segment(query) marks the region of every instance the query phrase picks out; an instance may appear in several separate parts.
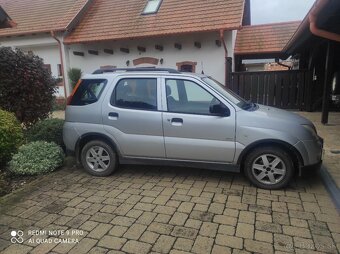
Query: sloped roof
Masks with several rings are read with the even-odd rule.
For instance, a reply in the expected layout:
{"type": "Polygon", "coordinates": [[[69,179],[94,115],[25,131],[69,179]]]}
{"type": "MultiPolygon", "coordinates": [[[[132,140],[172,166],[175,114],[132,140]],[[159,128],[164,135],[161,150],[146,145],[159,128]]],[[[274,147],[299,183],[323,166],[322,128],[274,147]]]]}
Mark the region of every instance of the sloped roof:
{"type": "Polygon", "coordinates": [[[80,23],[70,35],[65,39],[65,43],[78,43],[133,38],[151,36],[155,36],[204,31],[212,31],[222,29],[229,30],[238,29],[241,25],[244,7],[244,0],[187,0],[183,1],[177,0],[163,0],[159,10],[156,14],[146,15],[141,14],[146,4],[147,0],[96,0],[80,23]]]}
{"type": "Polygon", "coordinates": [[[52,30],[58,31],[65,30],[67,26],[77,14],[84,6],[88,0],[0,0],[0,5],[16,24],[16,27],[0,29],[0,37],[44,32],[48,32],[52,30]]]}
{"type": "Polygon", "coordinates": [[[297,29],[301,22],[302,21],[295,21],[291,22],[287,22],[261,25],[245,26],[241,29],[243,30],[238,31],[235,48],[235,54],[240,55],[262,54],[267,53],[277,53],[281,52],[293,35],[297,29]]]}
{"type": "Polygon", "coordinates": [[[311,39],[318,37],[310,31],[310,25],[309,16],[313,10],[314,13],[316,7],[317,13],[317,26],[321,29],[329,32],[334,33],[340,34],[340,1],[328,1],[316,0],[296,31],[283,50],[287,55],[291,55],[307,47],[311,47],[315,46],[311,39]]]}

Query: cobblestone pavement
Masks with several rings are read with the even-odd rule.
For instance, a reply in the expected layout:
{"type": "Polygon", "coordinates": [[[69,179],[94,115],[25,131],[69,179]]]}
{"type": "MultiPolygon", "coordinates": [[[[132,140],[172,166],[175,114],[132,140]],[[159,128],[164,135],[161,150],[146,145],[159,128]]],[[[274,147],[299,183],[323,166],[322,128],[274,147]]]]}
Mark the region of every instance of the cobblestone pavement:
{"type": "Polygon", "coordinates": [[[252,187],[242,175],[204,170],[181,168],[157,167],[123,166],[114,175],[104,178],[93,177],[76,168],[66,168],[43,177],[19,192],[11,195],[1,201],[0,222],[0,253],[139,253],[227,253],[309,253],[338,253],[340,249],[340,217],[320,180],[316,177],[295,180],[288,189],[277,191],[268,191],[252,187]],[[11,237],[11,230],[20,230],[24,232],[22,244],[11,244],[10,239],[19,239],[19,236],[11,237]],[[52,234],[47,230],[71,230],[60,236],[52,237],[45,234],[52,234]],[[40,236],[31,236],[33,231],[27,230],[45,230],[50,233],[41,232],[40,236]],[[62,243],[57,239],[69,239],[80,243],[62,243]],[[73,234],[77,228],[82,235],[73,234]],[[44,238],[47,243],[40,243],[44,238]]]}

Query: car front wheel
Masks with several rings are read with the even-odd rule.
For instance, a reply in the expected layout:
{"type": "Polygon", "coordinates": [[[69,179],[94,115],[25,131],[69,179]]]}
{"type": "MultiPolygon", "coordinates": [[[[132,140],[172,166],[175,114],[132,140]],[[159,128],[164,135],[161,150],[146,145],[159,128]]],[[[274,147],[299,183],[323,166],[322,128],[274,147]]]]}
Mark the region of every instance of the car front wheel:
{"type": "Polygon", "coordinates": [[[81,162],[85,170],[89,173],[96,176],[107,176],[113,173],[117,167],[116,153],[114,151],[108,144],[102,141],[98,140],[94,140],[87,143],[83,148],[81,152],[81,162]]]}
{"type": "Polygon", "coordinates": [[[284,150],[277,147],[264,147],[262,148],[258,148],[252,151],[246,158],[244,170],[247,177],[252,183],[258,187],[265,189],[279,189],[285,187],[289,182],[294,174],[294,165],[291,158],[289,154],[284,151],[284,150]]]}

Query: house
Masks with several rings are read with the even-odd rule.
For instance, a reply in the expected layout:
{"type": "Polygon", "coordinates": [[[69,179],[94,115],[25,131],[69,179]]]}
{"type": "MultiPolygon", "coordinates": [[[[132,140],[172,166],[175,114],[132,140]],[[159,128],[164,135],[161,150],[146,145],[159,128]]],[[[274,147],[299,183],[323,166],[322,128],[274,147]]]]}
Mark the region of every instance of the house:
{"type": "Polygon", "coordinates": [[[73,67],[79,68],[85,73],[90,73],[99,68],[112,67],[161,67],[174,68],[184,71],[206,73],[213,76],[222,83],[228,82],[228,76],[232,70],[234,50],[237,32],[242,26],[250,24],[250,0],[189,0],[185,1],[165,0],[62,0],[20,0],[16,1],[0,0],[0,6],[16,24],[0,30],[0,46],[8,46],[20,48],[28,52],[32,52],[43,58],[46,64],[50,66],[52,74],[56,77],[64,76],[65,91],[60,90],[60,94],[70,95],[66,70],[73,67]]]}
{"type": "Polygon", "coordinates": [[[302,21],[293,21],[289,22],[275,23],[269,24],[244,26],[237,34],[235,49],[235,64],[236,62],[235,71],[253,71],[276,70],[286,70],[293,67],[294,61],[289,61],[292,63],[282,63],[278,60],[281,58],[286,58],[283,49],[296,31],[301,22],[302,21]]]}
{"type": "MultiPolygon", "coordinates": [[[[66,49],[58,44],[62,41],[64,33],[75,25],[78,18],[85,11],[89,4],[88,0],[51,0],[47,1],[43,0],[22,0],[16,1],[4,0],[0,0],[0,10],[2,10],[8,15],[7,19],[11,21],[9,25],[0,27],[0,46],[8,46],[21,49],[27,53],[33,53],[44,59],[45,67],[50,70],[53,76],[57,78],[63,78],[62,52],[66,49]]],[[[65,96],[65,90],[63,82],[60,82],[58,87],[57,96],[65,96]]]]}

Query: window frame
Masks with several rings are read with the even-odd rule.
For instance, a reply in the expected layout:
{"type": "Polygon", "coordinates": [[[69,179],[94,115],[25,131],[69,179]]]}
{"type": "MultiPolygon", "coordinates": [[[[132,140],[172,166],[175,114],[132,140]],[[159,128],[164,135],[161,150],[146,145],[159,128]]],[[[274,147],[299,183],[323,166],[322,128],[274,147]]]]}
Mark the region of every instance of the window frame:
{"type": "Polygon", "coordinates": [[[83,78],[85,79],[81,79],[81,82],[79,86],[75,91],[71,101],[69,105],[72,106],[85,106],[94,104],[99,102],[101,97],[102,96],[105,89],[109,81],[105,78],[99,79],[101,78],[94,78],[96,79],[90,78],[83,78]],[[103,86],[96,99],[97,99],[96,101],[91,103],[85,104],[73,104],[77,93],[81,87],[83,81],[88,82],[98,82],[103,83],[103,86]]]}
{"type": "MultiPolygon", "coordinates": [[[[179,80],[183,82],[187,81],[190,82],[191,82],[197,85],[202,89],[212,96],[212,97],[216,99],[222,104],[230,110],[231,113],[231,106],[225,103],[213,93],[211,92],[196,80],[188,79],[189,78],[169,77],[164,77],[162,82],[164,86],[162,92],[163,90],[164,95],[163,98],[164,96],[163,108],[165,112],[175,114],[195,115],[196,115],[216,117],[219,115],[212,114],[194,113],[184,112],[170,111],[168,106],[168,102],[166,90],[166,81],[169,80],[179,80]]],[[[187,98],[186,88],[185,90],[185,95],[187,98]]]]}
{"type": "Polygon", "coordinates": [[[181,62],[177,62],[176,64],[178,71],[182,72],[182,67],[188,65],[186,66],[191,66],[192,68],[192,72],[188,72],[191,73],[195,73],[196,71],[197,62],[189,61],[183,61],[181,62]]]}
{"type": "Polygon", "coordinates": [[[163,1],[164,0],[147,0],[146,4],[145,5],[141,14],[144,15],[150,15],[158,13],[158,12],[163,1]],[[155,10],[153,11],[145,12],[146,7],[148,6],[149,2],[153,2],[151,1],[159,1],[159,2],[155,10]]]}
{"type": "Polygon", "coordinates": [[[63,77],[63,73],[62,66],[61,64],[57,64],[57,67],[58,77],[62,78],[63,77]]]}
{"type": "Polygon", "coordinates": [[[130,110],[143,111],[156,112],[160,111],[159,104],[159,80],[157,77],[140,77],[142,76],[135,77],[123,76],[125,77],[120,77],[115,83],[114,87],[110,96],[109,101],[110,106],[122,109],[130,110]],[[128,80],[131,79],[144,79],[156,80],[156,109],[143,109],[127,107],[123,107],[118,105],[116,105],[116,91],[119,83],[123,80],[128,80]]]}

